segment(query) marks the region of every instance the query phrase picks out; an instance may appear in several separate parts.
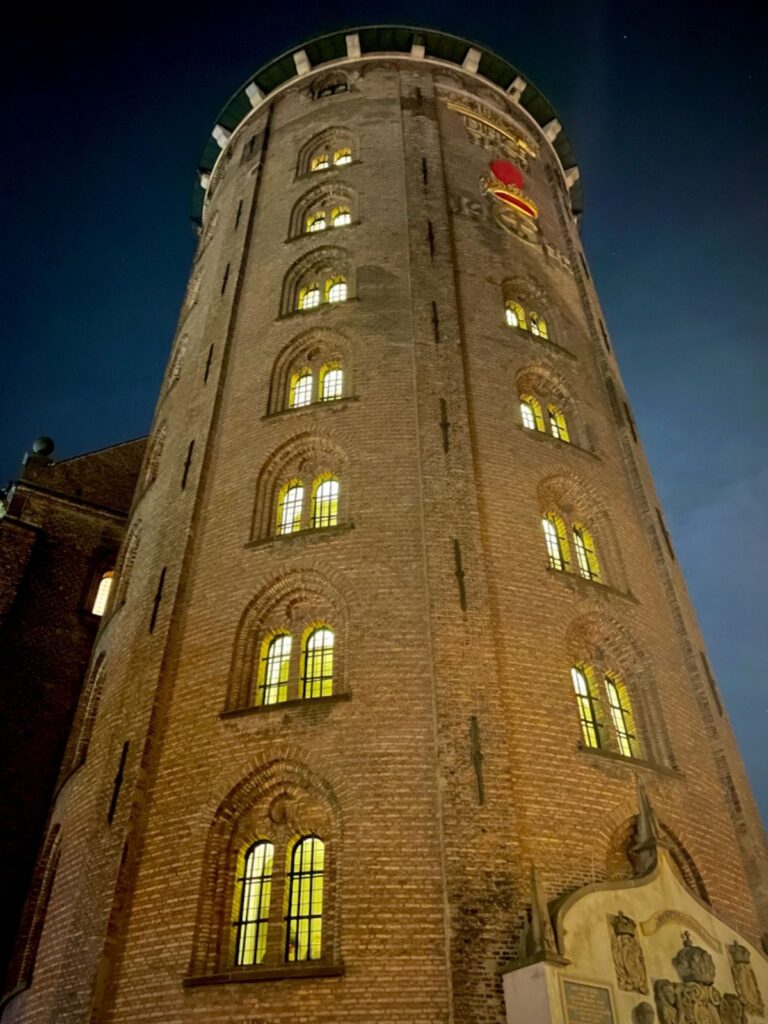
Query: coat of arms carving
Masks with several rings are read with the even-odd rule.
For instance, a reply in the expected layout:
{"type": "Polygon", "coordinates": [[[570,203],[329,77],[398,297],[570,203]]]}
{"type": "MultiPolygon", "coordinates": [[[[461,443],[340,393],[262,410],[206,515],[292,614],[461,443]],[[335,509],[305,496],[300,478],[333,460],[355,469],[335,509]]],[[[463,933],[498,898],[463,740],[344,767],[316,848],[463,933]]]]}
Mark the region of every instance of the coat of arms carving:
{"type": "Polygon", "coordinates": [[[764,1003],[753,968],[750,963],[750,951],[735,940],[728,947],[728,953],[735,989],[747,1012],[762,1016],[766,1013],[764,1003]]]}
{"type": "Polygon", "coordinates": [[[619,988],[626,991],[634,991],[645,994],[648,990],[646,967],[642,949],[636,935],[636,922],[621,912],[609,918],[612,930],[611,943],[614,964],[619,988]]]}

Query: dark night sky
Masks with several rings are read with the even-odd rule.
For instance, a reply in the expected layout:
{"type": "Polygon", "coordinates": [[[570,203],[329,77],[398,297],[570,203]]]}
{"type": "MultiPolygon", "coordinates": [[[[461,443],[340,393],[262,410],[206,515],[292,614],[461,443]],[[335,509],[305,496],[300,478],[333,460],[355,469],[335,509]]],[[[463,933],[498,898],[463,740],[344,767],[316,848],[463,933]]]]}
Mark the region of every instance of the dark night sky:
{"type": "Polygon", "coordinates": [[[768,813],[768,657],[764,626],[767,594],[768,418],[765,395],[768,373],[768,206],[764,181],[768,168],[768,67],[765,56],[767,22],[738,4],[584,2],[479,5],[435,2],[245,4],[185,5],[179,18],[161,4],[62,5],[50,13],[32,0],[13,35],[5,26],[3,116],[6,153],[2,173],[2,284],[7,290],[2,382],[5,431],[0,441],[0,481],[14,475],[25,447],[41,432],[55,437],[60,458],[146,433],[169,348],[194,242],[188,219],[194,167],[217,113],[231,93],[261,64],[312,34],[364,23],[424,24],[476,39],[508,58],[549,97],[575,146],[585,191],[584,241],[633,407],[719,680],[765,817],[768,813]]]}

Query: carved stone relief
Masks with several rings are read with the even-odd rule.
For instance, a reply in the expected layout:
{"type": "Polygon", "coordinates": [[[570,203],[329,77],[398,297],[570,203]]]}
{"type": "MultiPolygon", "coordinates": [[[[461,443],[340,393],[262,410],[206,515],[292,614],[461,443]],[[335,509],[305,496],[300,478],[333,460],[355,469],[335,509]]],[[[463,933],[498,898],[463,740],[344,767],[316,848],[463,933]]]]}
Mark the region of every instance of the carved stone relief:
{"type": "Polygon", "coordinates": [[[739,998],[742,1002],[747,1012],[762,1016],[765,1012],[764,1002],[758,985],[754,971],[750,964],[750,952],[738,942],[734,942],[728,946],[728,953],[734,985],[739,998]]]}
{"type": "Polygon", "coordinates": [[[641,946],[636,936],[637,924],[621,911],[610,919],[612,951],[618,986],[625,991],[634,991],[644,994],[648,992],[648,986],[645,962],[641,946]]]}

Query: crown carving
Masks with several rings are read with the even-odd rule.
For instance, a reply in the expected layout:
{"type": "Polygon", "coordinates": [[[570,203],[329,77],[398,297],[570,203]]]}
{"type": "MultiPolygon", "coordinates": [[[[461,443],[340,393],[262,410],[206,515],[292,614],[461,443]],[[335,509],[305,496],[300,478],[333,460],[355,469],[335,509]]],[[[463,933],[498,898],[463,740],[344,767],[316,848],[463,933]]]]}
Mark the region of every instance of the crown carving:
{"type": "Polygon", "coordinates": [[[694,982],[705,985],[710,985],[714,982],[715,974],[715,966],[711,955],[701,947],[693,945],[689,932],[685,931],[682,936],[683,946],[674,958],[672,962],[683,982],[694,982]]]}
{"type": "Polygon", "coordinates": [[[736,941],[728,946],[731,958],[734,963],[739,963],[748,964],[750,961],[751,954],[746,948],[736,941]]]}
{"type": "Polygon", "coordinates": [[[611,918],[611,925],[616,935],[627,935],[635,938],[636,930],[636,923],[630,918],[619,911],[619,913],[611,918]]]}

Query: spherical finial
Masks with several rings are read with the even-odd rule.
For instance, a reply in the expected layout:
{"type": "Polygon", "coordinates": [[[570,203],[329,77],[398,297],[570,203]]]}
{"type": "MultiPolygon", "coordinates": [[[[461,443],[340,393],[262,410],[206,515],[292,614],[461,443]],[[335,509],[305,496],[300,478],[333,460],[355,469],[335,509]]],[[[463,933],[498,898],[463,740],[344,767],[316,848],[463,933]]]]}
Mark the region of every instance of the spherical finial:
{"type": "Polygon", "coordinates": [[[48,456],[53,453],[55,446],[53,439],[47,436],[39,436],[32,443],[32,452],[37,455],[48,456]]]}

